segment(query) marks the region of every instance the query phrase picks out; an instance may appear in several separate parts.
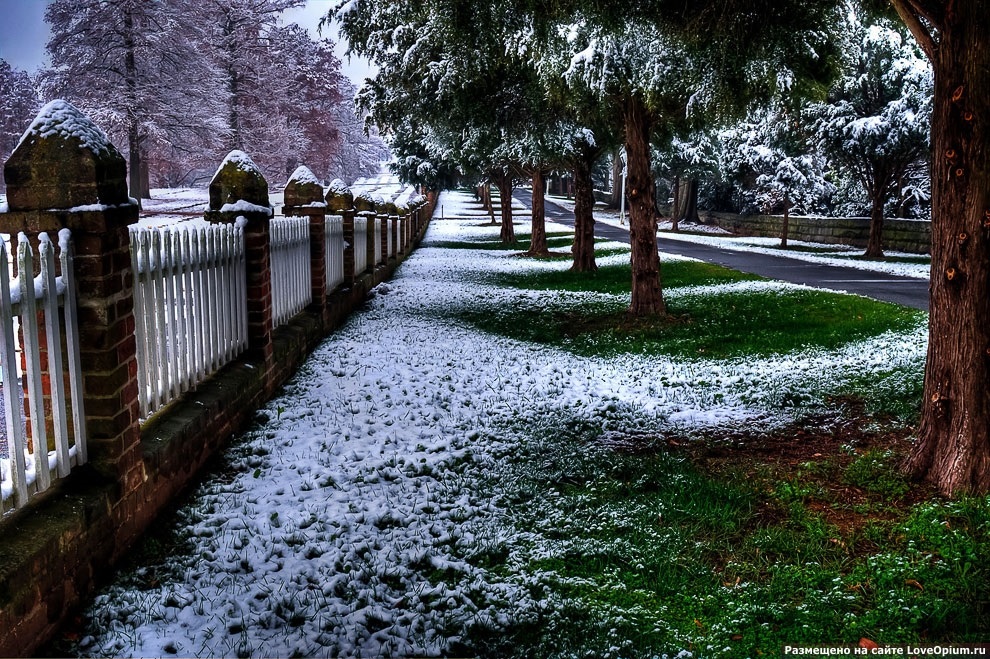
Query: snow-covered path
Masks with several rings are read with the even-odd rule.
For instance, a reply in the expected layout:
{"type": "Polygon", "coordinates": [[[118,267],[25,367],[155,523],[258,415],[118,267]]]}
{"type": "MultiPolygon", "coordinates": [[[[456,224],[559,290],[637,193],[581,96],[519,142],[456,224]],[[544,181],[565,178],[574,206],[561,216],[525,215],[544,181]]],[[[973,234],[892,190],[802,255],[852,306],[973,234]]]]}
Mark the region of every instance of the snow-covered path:
{"type": "MultiPolygon", "coordinates": [[[[122,576],[88,608],[92,622],[79,650],[89,655],[154,656],[392,656],[469,652],[464,642],[477,634],[491,634],[552,605],[540,577],[513,570],[512,553],[526,542],[512,531],[511,511],[499,496],[502,460],[537,427],[577,418],[608,431],[695,430],[739,422],[774,424],[788,420],[780,399],[794,390],[819,391],[850,375],[916,362],[924,353],[924,327],[908,334],[888,334],[831,354],[813,350],[759,362],[630,357],[594,359],[487,335],[451,319],[450,310],[465,306],[499,309],[521,296],[546,294],[479,284],[479,274],[503,269],[566,268],[569,263],[525,261],[502,251],[441,248],[441,242],[496,238],[498,229],[472,220],[434,222],[423,245],[376,294],[367,307],[321,345],[283,392],[258,414],[258,423],[229,450],[227,470],[202,486],[180,513],[182,552],[122,576]],[[490,553],[510,556],[494,570],[481,558],[490,553]]],[[[718,295],[718,286],[678,293],[682,295],[718,295]]],[[[447,209],[470,202],[447,195],[447,209]]],[[[741,286],[782,287],[760,282],[741,286]]]]}

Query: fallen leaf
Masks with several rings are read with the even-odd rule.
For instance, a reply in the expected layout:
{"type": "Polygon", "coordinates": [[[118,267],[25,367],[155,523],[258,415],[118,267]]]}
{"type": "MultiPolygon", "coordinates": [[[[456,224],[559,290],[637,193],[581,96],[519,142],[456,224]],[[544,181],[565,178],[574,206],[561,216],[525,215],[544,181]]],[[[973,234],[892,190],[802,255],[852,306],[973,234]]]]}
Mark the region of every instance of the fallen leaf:
{"type": "Polygon", "coordinates": [[[879,645],[877,643],[870,639],[864,637],[859,640],[859,647],[864,648],[870,650],[879,648],[879,645]]]}
{"type": "Polygon", "coordinates": [[[924,592],[924,588],[922,584],[916,580],[912,579],[908,579],[904,581],[905,585],[914,587],[924,592]]]}

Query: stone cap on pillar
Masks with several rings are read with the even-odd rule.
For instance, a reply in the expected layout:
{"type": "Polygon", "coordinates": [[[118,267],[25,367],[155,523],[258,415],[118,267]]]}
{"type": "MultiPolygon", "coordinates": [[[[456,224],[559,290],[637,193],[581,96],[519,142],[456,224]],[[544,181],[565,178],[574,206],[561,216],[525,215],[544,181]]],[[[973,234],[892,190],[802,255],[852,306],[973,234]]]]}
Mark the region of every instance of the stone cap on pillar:
{"type": "Polygon", "coordinates": [[[354,208],[361,213],[370,213],[374,214],[376,211],[376,196],[366,191],[361,191],[354,199],[354,208]]]}
{"type": "Polygon", "coordinates": [[[286,215],[299,214],[301,208],[311,212],[315,209],[325,212],[327,205],[324,200],[324,192],[320,182],[309,168],[301,164],[291,175],[284,189],[284,207],[283,211],[286,215]]]}
{"type": "Polygon", "coordinates": [[[382,195],[378,194],[371,194],[374,201],[374,209],[377,214],[382,215],[389,215],[387,207],[388,202],[382,195]]]}
{"type": "Polygon", "coordinates": [[[271,218],[274,213],[269,200],[268,183],[258,167],[247,154],[239,150],[234,150],[229,153],[218,168],[209,186],[209,204],[206,215],[209,220],[230,222],[241,216],[250,220],[271,218]]]}
{"type": "Polygon", "coordinates": [[[334,213],[339,213],[345,211],[355,209],[355,198],[353,193],[342,180],[338,178],[333,180],[330,184],[325,196],[325,200],[327,204],[329,212],[334,213]]]}
{"type": "Polygon", "coordinates": [[[55,210],[82,212],[100,210],[110,207],[137,205],[128,197],[125,161],[102,129],[71,104],[63,100],[54,100],[44,106],[23,136],[4,166],[8,209],[12,212],[55,210]]]}

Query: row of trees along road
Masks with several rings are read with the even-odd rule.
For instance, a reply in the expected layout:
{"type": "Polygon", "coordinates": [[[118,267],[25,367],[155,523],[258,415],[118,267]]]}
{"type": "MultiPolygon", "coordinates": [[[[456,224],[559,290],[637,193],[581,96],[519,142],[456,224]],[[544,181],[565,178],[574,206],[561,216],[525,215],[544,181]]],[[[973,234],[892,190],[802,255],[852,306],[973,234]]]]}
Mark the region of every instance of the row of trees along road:
{"type": "Polygon", "coordinates": [[[301,26],[281,22],[283,11],[304,4],[301,0],[55,0],[47,6],[45,17],[53,32],[48,48],[52,66],[41,70],[34,79],[0,61],[0,84],[3,112],[0,116],[0,157],[6,157],[43,101],[60,97],[70,101],[99,123],[128,157],[131,197],[148,198],[152,179],[164,187],[188,182],[197,171],[209,173],[223,154],[235,148],[249,152],[271,181],[283,180],[302,162],[323,177],[374,175],[388,152],[379,138],[365,134],[363,118],[354,113],[355,88],[342,74],[330,41],[312,39],[301,26]]]}
{"type": "MultiPolygon", "coordinates": [[[[990,491],[990,227],[990,182],[986,159],[990,134],[983,121],[990,118],[990,0],[866,0],[855,6],[846,0],[753,2],[749,0],[642,0],[636,3],[604,3],[597,0],[508,0],[499,3],[429,0],[377,3],[348,0],[335,9],[353,51],[372,58],[382,70],[363,90],[360,97],[379,124],[394,135],[402,174],[413,181],[440,188],[458,175],[493,181],[506,199],[513,180],[553,167],[573,169],[579,195],[574,268],[588,270],[590,204],[584,164],[621,143],[627,153],[632,245],[632,300],[629,313],[639,316],[666,313],[657,260],[656,221],[650,144],[662,135],[669,141],[762,112],[808,110],[808,101],[821,101],[840,71],[850,10],[902,22],[930,61],[935,77],[931,122],[933,243],[930,336],[922,416],[917,444],[906,467],[916,477],[928,477],[943,493],[990,491]]],[[[879,121],[862,122],[858,113],[897,103],[882,86],[872,89],[839,89],[829,106],[817,106],[817,146],[860,180],[872,202],[884,199],[900,176],[896,167],[857,159],[842,160],[843,137],[856,133],[865,155],[899,150],[893,130],[879,121]]],[[[774,169],[761,173],[766,195],[787,195],[795,182],[817,176],[816,166],[782,144],[774,169]]],[[[503,215],[502,240],[513,241],[511,219],[503,215]]],[[[904,153],[891,160],[916,163],[918,153],[904,153]]],[[[868,35],[857,35],[863,49],[869,49],[868,35]]]]}

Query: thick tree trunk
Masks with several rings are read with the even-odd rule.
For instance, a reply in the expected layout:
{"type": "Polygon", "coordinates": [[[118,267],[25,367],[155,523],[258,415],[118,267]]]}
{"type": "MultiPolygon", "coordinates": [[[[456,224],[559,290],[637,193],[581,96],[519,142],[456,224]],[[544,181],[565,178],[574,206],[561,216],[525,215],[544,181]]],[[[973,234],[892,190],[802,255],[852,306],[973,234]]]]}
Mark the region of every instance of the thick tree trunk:
{"type": "Polygon", "coordinates": [[[513,188],[512,183],[512,178],[510,174],[505,173],[498,176],[496,181],[500,195],[500,207],[501,225],[500,238],[502,243],[507,244],[516,242],[512,220],[511,197],[513,188]]]}
{"type": "Polygon", "coordinates": [[[142,152],[141,156],[140,171],[140,183],[142,199],[151,199],[150,170],[147,153],[142,152]]]}
{"type": "Polygon", "coordinates": [[[952,2],[933,52],[935,86],[932,125],[933,162],[932,167],[932,255],[929,341],[921,422],[918,440],[905,466],[912,475],[929,479],[943,494],[990,492],[990,159],[990,51],[990,2],[952,2]]]}
{"type": "Polygon", "coordinates": [[[597,265],[595,261],[594,240],[594,232],[595,222],[593,211],[595,201],[591,171],[594,156],[587,158],[578,158],[574,165],[575,199],[574,213],[575,217],[575,236],[572,250],[573,258],[572,271],[583,272],[592,272],[597,271],[597,265]]]}
{"type": "Polygon", "coordinates": [[[880,258],[884,256],[882,246],[885,196],[881,193],[873,193],[871,203],[871,216],[870,229],[868,243],[864,256],[868,258],[880,258]]]}
{"type": "Polygon", "coordinates": [[[547,242],[545,219],[545,179],[544,172],[538,168],[534,168],[532,172],[531,242],[527,255],[547,258],[550,254],[547,242]]]}
{"type": "Polygon", "coordinates": [[[651,118],[642,100],[634,95],[626,99],[625,116],[625,141],[627,160],[627,189],[629,200],[632,278],[632,296],[629,314],[637,317],[664,314],[666,310],[660,283],[659,260],[657,240],[657,216],[654,198],[654,186],[650,166],[650,149],[651,118]]]}
{"type": "Polygon", "coordinates": [[[689,179],[686,181],[682,181],[680,187],[680,197],[678,221],[682,221],[696,223],[700,221],[698,213],[698,205],[699,183],[698,179],[689,179]]]}
{"type": "MultiPolygon", "coordinates": [[[[621,148],[617,147],[612,156],[612,168],[611,179],[612,183],[611,196],[611,207],[619,208],[621,204],[622,186],[622,178],[623,164],[621,158],[621,148]]],[[[578,181],[575,178],[575,189],[577,190],[578,181]]]]}

